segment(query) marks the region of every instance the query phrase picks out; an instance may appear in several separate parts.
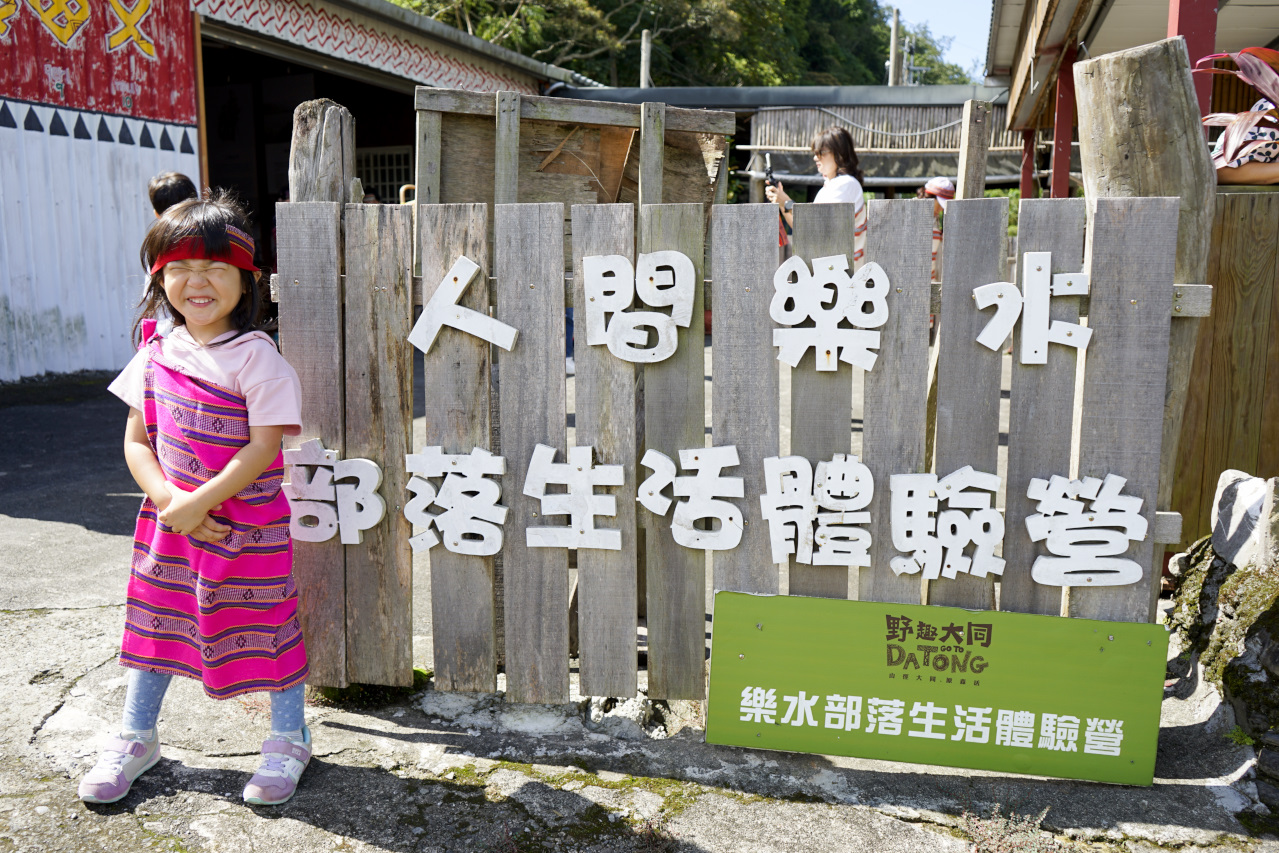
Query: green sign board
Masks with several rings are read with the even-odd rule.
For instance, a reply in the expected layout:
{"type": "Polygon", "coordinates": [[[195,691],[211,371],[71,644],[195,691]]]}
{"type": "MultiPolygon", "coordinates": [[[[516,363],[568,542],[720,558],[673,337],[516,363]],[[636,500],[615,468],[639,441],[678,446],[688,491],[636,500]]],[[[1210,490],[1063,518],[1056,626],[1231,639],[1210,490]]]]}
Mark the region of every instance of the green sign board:
{"type": "Polygon", "coordinates": [[[850,756],[1130,784],[1152,784],[1167,651],[1167,631],[1160,625],[1110,622],[928,606],[716,592],[706,737],[710,743],[809,753],[850,756]]]}

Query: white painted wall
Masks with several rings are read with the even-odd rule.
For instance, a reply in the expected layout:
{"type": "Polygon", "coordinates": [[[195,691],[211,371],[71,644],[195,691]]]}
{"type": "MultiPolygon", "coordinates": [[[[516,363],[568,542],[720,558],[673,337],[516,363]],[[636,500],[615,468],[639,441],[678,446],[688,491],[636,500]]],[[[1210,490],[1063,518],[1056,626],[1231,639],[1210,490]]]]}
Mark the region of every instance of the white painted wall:
{"type": "Polygon", "coordinates": [[[147,195],[147,181],[161,171],[177,170],[198,181],[195,128],[55,108],[69,135],[52,135],[54,107],[0,99],[17,127],[0,127],[0,382],[48,373],[122,368],[133,352],[128,338],[145,278],[138,257],[141,242],[154,217],[147,195]],[[120,125],[127,125],[134,144],[120,143],[120,125]],[[44,130],[24,128],[30,111],[44,130]],[[113,141],[99,140],[99,124],[104,121],[113,141]],[[160,150],[161,134],[167,132],[174,150],[160,150]],[[145,126],[156,148],[140,145],[145,126]],[[74,136],[80,119],[90,139],[74,136]],[[192,153],[180,152],[184,131],[192,153]]]}

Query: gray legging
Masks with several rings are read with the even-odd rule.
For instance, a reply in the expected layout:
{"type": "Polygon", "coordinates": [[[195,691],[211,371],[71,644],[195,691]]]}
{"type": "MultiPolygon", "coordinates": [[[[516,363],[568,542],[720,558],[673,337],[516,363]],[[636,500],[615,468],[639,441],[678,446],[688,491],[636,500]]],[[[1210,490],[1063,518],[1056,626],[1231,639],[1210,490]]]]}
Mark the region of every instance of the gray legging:
{"type": "MultiPolygon", "coordinates": [[[[123,717],[123,730],[144,732],[154,729],[164,697],[171,680],[171,675],[130,668],[123,717]]],[[[304,684],[299,684],[286,690],[270,692],[272,734],[300,732],[304,723],[304,684]]]]}

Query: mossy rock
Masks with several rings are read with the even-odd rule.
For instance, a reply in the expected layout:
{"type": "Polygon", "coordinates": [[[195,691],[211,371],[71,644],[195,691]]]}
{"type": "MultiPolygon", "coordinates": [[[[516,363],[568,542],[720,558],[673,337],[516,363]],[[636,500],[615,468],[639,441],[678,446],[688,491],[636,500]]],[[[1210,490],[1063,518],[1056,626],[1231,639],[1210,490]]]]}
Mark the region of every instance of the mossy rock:
{"type": "Polygon", "coordinates": [[[1237,567],[1215,556],[1208,536],[1192,545],[1183,561],[1184,569],[1178,578],[1169,625],[1182,639],[1184,648],[1198,655],[1206,678],[1218,687],[1234,708],[1240,725],[1250,736],[1257,737],[1279,724],[1279,681],[1261,663],[1262,654],[1279,640],[1279,568],[1272,562],[1259,566],[1237,567]]]}

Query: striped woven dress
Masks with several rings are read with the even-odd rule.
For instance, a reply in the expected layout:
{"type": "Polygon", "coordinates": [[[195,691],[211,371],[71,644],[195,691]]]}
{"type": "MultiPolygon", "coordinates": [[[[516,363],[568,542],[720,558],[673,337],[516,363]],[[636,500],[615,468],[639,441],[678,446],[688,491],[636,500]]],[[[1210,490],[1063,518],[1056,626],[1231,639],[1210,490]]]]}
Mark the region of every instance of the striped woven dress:
{"type": "MultiPolygon", "coordinates": [[[[291,567],[290,510],[282,490],[283,455],[211,517],[233,529],[223,540],[209,544],[174,532],[158,521],[156,505],[147,497],[137,519],[120,662],[125,666],[201,679],[207,695],[221,700],[249,692],[284,690],[304,681],[309,668],[297,611],[298,599],[291,567]]],[[[149,438],[168,482],[190,492],[217,474],[250,439],[246,398],[228,389],[182,372],[166,362],[158,339],[149,342],[143,413],[149,438]]]]}

